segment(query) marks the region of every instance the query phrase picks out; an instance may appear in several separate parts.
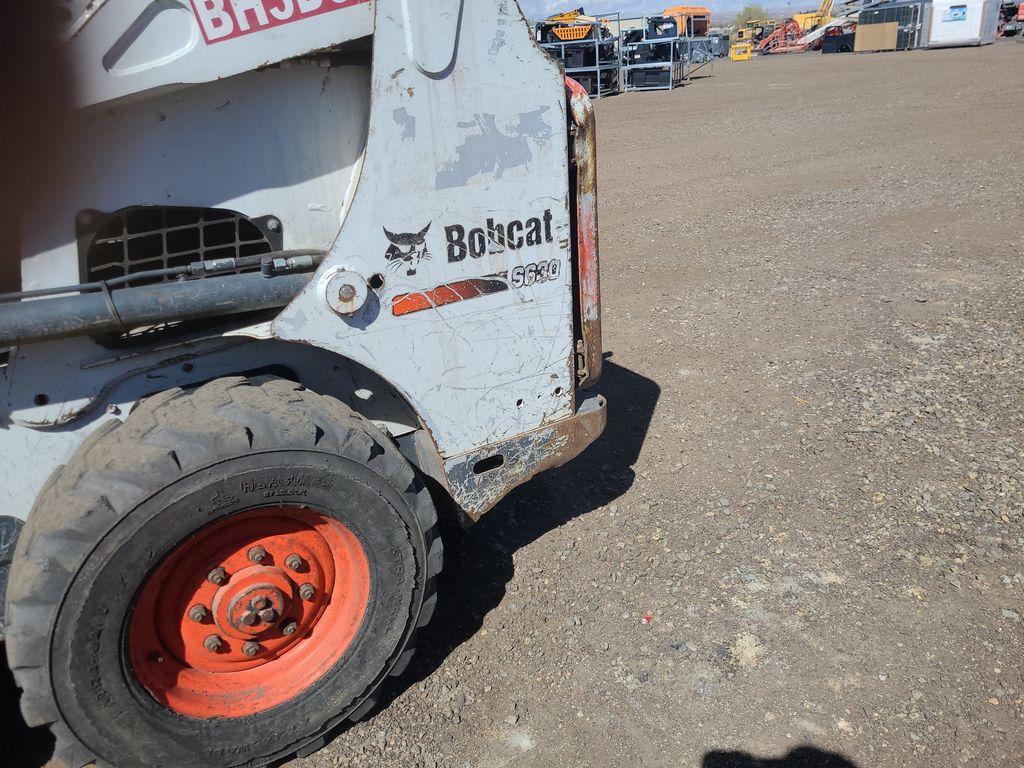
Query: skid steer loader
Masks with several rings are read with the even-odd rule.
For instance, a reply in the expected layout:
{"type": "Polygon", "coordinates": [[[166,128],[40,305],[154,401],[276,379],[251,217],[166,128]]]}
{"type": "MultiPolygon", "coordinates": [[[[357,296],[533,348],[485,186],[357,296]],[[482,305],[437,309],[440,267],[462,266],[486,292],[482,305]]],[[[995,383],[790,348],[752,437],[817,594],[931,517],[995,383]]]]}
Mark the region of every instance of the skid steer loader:
{"type": "Polygon", "coordinates": [[[472,523],[518,484],[579,454],[605,427],[605,401],[588,390],[601,373],[594,118],[587,96],[538,48],[516,4],[502,0],[61,0],[74,110],[62,123],[61,179],[21,216],[20,291],[0,296],[0,472],[6,498],[0,513],[0,586],[6,581],[1,629],[27,723],[51,726],[57,757],[64,765],[255,767],[316,750],[335,726],[368,713],[384,680],[403,671],[434,609],[442,554],[435,509],[442,503],[472,523]]]}

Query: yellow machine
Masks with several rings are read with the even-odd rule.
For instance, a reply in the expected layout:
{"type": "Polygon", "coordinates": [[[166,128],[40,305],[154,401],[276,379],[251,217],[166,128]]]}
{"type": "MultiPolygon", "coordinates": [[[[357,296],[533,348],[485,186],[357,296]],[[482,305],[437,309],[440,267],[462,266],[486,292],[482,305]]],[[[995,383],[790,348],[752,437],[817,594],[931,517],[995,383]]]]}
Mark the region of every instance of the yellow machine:
{"type": "Polygon", "coordinates": [[[747,61],[751,59],[753,46],[752,42],[737,42],[730,45],[729,57],[731,61],[747,61]]]}
{"type": "Polygon", "coordinates": [[[745,42],[756,43],[772,32],[773,32],[778,23],[776,19],[758,19],[745,22],[743,26],[737,29],[733,39],[740,43],[745,42]]]}
{"type": "Polygon", "coordinates": [[[809,32],[823,25],[832,20],[832,14],[833,0],[821,0],[821,4],[816,12],[812,12],[798,13],[793,15],[793,20],[803,32],[809,32]]]}

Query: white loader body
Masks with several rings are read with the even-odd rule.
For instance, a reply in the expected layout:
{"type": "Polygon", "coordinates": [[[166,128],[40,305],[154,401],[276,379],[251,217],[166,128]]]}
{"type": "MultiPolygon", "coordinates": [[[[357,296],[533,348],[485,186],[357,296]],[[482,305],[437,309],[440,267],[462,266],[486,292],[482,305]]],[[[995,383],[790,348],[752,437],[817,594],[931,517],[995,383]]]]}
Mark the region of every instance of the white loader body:
{"type": "Polygon", "coordinates": [[[29,291],[102,280],[106,272],[207,257],[214,249],[209,220],[176,229],[170,222],[182,209],[233,212],[238,230],[253,220],[275,251],[326,251],[315,276],[284,310],[147,334],[83,335],[14,345],[0,374],[0,474],[10,492],[4,514],[25,520],[47,478],[105,421],[124,418],[141,399],[172,387],[191,387],[221,376],[274,371],[343,401],[387,431],[423,473],[434,478],[472,519],[483,513],[515,485],[574,456],[601,433],[605,401],[580,389],[600,374],[592,119],[583,96],[567,101],[561,69],[535,45],[516,3],[492,0],[72,0],[66,34],[77,105],[60,160],[68,176],[22,224],[22,290],[29,291]],[[102,247],[120,249],[110,265],[97,255],[102,247]],[[132,224],[159,209],[152,227],[132,224]],[[173,251],[172,239],[200,238],[173,251]]]}

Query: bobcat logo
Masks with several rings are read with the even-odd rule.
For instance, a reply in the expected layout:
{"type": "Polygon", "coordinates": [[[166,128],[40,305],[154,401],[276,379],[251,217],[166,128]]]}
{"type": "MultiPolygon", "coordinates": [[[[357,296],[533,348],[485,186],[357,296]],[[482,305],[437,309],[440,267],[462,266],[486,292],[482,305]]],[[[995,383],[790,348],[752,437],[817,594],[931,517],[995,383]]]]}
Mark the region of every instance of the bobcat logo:
{"type": "Polygon", "coordinates": [[[395,234],[384,228],[384,233],[391,244],[385,254],[389,264],[389,268],[397,270],[406,267],[408,276],[415,276],[421,261],[432,259],[425,245],[425,238],[432,224],[428,223],[426,227],[417,233],[411,233],[395,234]]]}

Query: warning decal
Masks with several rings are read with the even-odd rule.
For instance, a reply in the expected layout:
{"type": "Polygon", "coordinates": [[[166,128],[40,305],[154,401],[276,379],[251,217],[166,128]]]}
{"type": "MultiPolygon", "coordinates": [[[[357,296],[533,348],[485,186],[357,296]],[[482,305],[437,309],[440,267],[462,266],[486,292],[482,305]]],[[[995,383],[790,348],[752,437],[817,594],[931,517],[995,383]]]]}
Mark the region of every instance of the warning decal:
{"type": "Polygon", "coordinates": [[[365,3],[370,0],[191,0],[195,14],[207,44],[221,42],[325,13],[365,3]]]}

